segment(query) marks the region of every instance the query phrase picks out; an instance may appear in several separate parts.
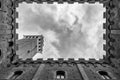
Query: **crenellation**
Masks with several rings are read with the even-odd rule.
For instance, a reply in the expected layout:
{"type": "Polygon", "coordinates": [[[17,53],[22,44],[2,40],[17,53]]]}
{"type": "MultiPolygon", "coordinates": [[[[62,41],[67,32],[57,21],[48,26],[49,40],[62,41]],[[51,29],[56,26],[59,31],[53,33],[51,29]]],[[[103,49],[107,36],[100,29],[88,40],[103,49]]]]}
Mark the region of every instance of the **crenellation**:
{"type": "Polygon", "coordinates": [[[93,63],[93,64],[97,62],[97,60],[93,58],[89,58],[88,62],[93,63]]]}
{"type": "Polygon", "coordinates": [[[64,61],[64,58],[58,58],[58,62],[61,63],[65,62],[64,61]]]}
{"type": "Polygon", "coordinates": [[[16,32],[15,39],[16,40],[18,40],[18,34],[16,32]]]}
{"type": "Polygon", "coordinates": [[[103,23],[103,29],[106,29],[107,28],[107,24],[105,23],[103,23]]]}
{"type": "MultiPolygon", "coordinates": [[[[106,23],[103,23],[103,29],[106,29],[106,34],[103,35],[103,39],[107,40],[106,41],[106,44],[103,45],[103,49],[105,50],[107,55],[104,55],[104,58],[99,60],[92,59],[86,60],[83,58],[79,58],[79,60],[74,60],[74,58],[69,58],[68,60],[64,60],[64,58],[58,58],[58,60],[54,60],[53,58],[48,58],[47,60],[43,60],[43,58],[40,58],[34,61],[30,58],[24,60],[14,53],[17,53],[15,52],[18,48],[16,44],[15,39],[18,39],[15,30],[18,29],[18,24],[15,19],[18,18],[18,12],[15,12],[15,8],[19,6],[19,3],[24,2],[30,3],[35,2],[39,3],[48,2],[47,0],[16,0],[18,1],[10,0],[0,0],[0,47],[0,79],[4,79],[9,78],[8,76],[12,76],[9,74],[15,72],[15,70],[19,73],[15,74],[17,75],[17,79],[22,80],[35,80],[40,78],[42,80],[53,80],[54,77],[56,79],[54,80],[59,80],[57,79],[56,78],[56,71],[65,71],[65,80],[89,80],[103,80],[103,78],[111,78],[108,80],[116,80],[120,79],[120,55],[118,54],[120,51],[120,36],[119,31],[111,31],[114,30],[118,30],[120,29],[119,24],[119,6],[120,2],[117,0],[77,0],[73,1],[69,0],[49,0],[49,3],[57,2],[61,4],[61,3],[65,2],[72,3],[74,2],[83,3],[87,2],[92,3],[98,2],[102,3],[105,8],[106,8],[106,12],[104,12],[103,17],[106,18],[106,23]],[[47,66],[48,63],[51,66],[47,66]],[[74,63],[74,66],[70,66],[68,65],[73,65],[74,63]],[[79,67],[79,69],[77,65],[81,65],[79,67]],[[31,67],[31,65],[33,66],[34,64],[34,67],[31,67]],[[110,75],[110,77],[108,76],[106,75],[110,75]],[[7,66],[9,67],[4,67],[7,66]],[[84,73],[79,73],[82,72],[84,73]],[[47,76],[42,76],[45,75],[47,76]],[[48,78],[43,78],[46,77],[48,78]],[[37,79],[36,77],[37,75],[37,79]]],[[[43,44],[44,38],[42,35],[26,35],[25,34],[24,39],[40,39],[38,42],[40,43],[39,46],[40,51],[42,51],[43,44]]],[[[63,76],[62,72],[60,75],[61,76],[63,76]]],[[[11,78],[13,78],[13,77],[9,77],[11,78]]]]}
{"type": "Polygon", "coordinates": [[[18,18],[18,12],[15,12],[15,13],[14,17],[17,18],[18,18]]]}
{"type": "Polygon", "coordinates": [[[103,50],[107,51],[107,47],[104,43],[103,46],[103,50]]]}
{"type": "Polygon", "coordinates": [[[106,40],[106,34],[103,34],[103,39],[106,40]]]}
{"type": "Polygon", "coordinates": [[[42,63],[43,62],[43,58],[39,58],[34,62],[38,63],[42,63]]]}
{"type": "MultiPolygon", "coordinates": [[[[63,4],[63,0],[58,0],[58,2],[57,0],[58,4],[63,4]]],[[[47,1],[46,0],[46,2],[47,2],[47,1]]],[[[66,2],[66,1],[65,0],[65,2],[66,2]]]]}
{"type": "Polygon", "coordinates": [[[84,58],[80,58],[78,59],[80,62],[84,62],[86,60],[84,58]]]}
{"type": "Polygon", "coordinates": [[[75,2],[71,0],[67,0],[67,1],[69,4],[73,4],[75,2]]]}
{"type": "Polygon", "coordinates": [[[81,3],[85,3],[85,1],[83,0],[75,0],[76,2],[81,3]]]}
{"type": "Polygon", "coordinates": [[[33,2],[32,0],[23,0],[29,4],[33,2]]]}
{"type": "Polygon", "coordinates": [[[68,58],[68,61],[73,62],[75,61],[74,58],[68,58]]]}
{"type": "Polygon", "coordinates": [[[53,58],[49,58],[44,62],[52,64],[54,61],[54,59],[53,58]]]}
{"type": "Polygon", "coordinates": [[[86,0],[86,2],[88,2],[92,4],[98,1],[94,0],[86,0]]]}
{"type": "Polygon", "coordinates": [[[43,36],[41,35],[24,35],[24,38],[29,39],[39,39],[39,41],[42,41],[43,40],[43,36]]]}

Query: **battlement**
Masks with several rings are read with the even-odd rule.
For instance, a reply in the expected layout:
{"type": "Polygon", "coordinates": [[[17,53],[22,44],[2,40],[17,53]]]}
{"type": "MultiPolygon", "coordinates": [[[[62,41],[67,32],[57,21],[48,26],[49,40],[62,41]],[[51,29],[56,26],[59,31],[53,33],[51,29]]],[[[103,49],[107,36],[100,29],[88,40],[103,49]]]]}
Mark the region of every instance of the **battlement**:
{"type": "Polygon", "coordinates": [[[43,41],[43,36],[41,35],[24,35],[24,39],[37,39],[37,51],[38,53],[42,53],[43,41]]]}
{"type": "Polygon", "coordinates": [[[44,58],[39,58],[36,60],[35,61],[31,58],[27,58],[26,60],[19,59],[19,63],[23,63],[24,65],[24,63],[31,64],[35,63],[36,64],[43,63],[47,63],[54,64],[52,63],[56,64],[55,63],[61,64],[65,63],[69,64],[73,63],[78,64],[80,63],[85,64],[109,64],[104,60],[103,59],[97,60],[93,59],[85,60],[84,58],[80,58],[77,60],[76,60],[73,58],[69,58],[66,60],[63,58],[59,58],[56,60],[53,59],[55,58],[47,58],[47,60],[42,59],[44,58]]]}
{"type": "Polygon", "coordinates": [[[42,40],[43,36],[41,35],[23,35],[24,37],[24,39],[36,39],[41,38],[42,40]]]}
{"type": "MultiPolygon", "coordinates": [[[[0,80],[54,80],[60,80],[64,78],[64,80],[114,80],[119,80],[120,78],[120,43],[120,21],[120,15],[119,17],[120,11],[119,12],[120,5],[120,1],[118,0],[73,0],[75,1],[69,0],[0,0],[0,50],[0,80]],[[44,2],[50,3],[57,2],[61,4],[65,2],[72,3],[76,2],[81,3],[86,3],[84,2],[93,3],[98,2],[102,3],[105,8],[106,8],[106,12],[104,12],[104,16],[102,17],[106,18],[106,23],[103,24],[103,28],[107,31],[106,32],[103,36],[103,39],[106,40],[106,44],[102,47],[106,52],[106,54],[103,59],[98,60],[92,59],[86,60],[83,58],[78,58],[80,59],[76,60],[73,58],[69,58],[66,60],[63,58],[59,58],[56,60],[52,59],[54,58],[49,58],[45,61],[42,57],[34,61],[32,58],[28,58],[25,60],[21,59],[18,55],[16,55],[17,50],[16,43],[17,43],[16,39],[18,39],[18,36],[16,32],[16,29],[20,27],[16,21],[15,19],[18,18],[18,12],[16,11],[16,7],[20,6],[18,4],[23,2],[30,3],[35,2],[40,4],[44,2]]],[[[43,36],[41,35],[24,35],[23,43],[21,43],[22,47],[20,47],[27,50],[25,51],[19,51],[23,54],[25,53],[30,54],[30,50],[33,49],[32,51],[42,51],[43,41],[43,36]],[[25,44],[28,42],[29,45],[26,48],[25,44]],[[34,40],[34,46],[30,43],[34,40]],[[29,47],[31,44],[33,47],[29,49],[29,47]]],[[[18,50],[20,50],[19,47],[18,50]]]]}

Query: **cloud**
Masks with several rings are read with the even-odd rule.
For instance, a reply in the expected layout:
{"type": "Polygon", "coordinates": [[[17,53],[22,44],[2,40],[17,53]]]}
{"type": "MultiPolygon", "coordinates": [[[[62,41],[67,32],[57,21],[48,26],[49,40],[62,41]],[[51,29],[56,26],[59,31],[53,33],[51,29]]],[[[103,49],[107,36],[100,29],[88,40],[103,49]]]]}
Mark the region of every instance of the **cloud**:
{"type": "Polygon", "coordinates": [[[39,4],[35,3],[31,4],[24,3],[20,4],[17,10],[18,10],[19,14],[18,22],[20,27],[19,28],[18,32],[20,36],[21,39],[23,34],[41,34],[43,35],[45,40],[44,41],[43,54],[39,57],[46,58],[52,57],[55,58],[55,59],[60,57],[67,58],[72,58],[72,57],[76,59],[79,58],[86,58],[86,59],[90,58],[94,58],[98,59],[103,57],[101,56],[106,53],[103,50],[103,44],[104,42],[102,36],[104,31],[102,25],[105,20],[103,18],[103,13],[105,10],[102,4],[97,4],[99,3],[93,4],[76,4],[78,3],[72,4],[39,4]]]}

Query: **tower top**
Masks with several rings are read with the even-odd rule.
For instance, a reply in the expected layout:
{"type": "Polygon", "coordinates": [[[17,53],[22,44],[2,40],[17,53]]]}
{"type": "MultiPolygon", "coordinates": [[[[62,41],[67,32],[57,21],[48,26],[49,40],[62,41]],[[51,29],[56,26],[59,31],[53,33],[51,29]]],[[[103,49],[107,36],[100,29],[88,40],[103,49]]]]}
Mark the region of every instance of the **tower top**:
{"type": "Polygon", "coordinates": [[[43,36],[41,35],[23,35],[24,37],[24,39],[32,39],[43,38],[43,36]]]}

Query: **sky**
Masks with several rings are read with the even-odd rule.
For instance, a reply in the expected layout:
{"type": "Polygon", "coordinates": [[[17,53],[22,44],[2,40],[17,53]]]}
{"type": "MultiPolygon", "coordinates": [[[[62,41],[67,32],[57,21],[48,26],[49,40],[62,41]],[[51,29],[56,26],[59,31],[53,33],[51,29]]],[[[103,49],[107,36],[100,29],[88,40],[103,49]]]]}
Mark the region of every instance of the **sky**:
{"type": "Polygon", "coordinates": [[[36,55],[32,58],[35,60],[38,58],[44,58],[42,59],[52,58],[56,59],[59,58],[63,58],[65,59],[72,58],[76,59],[81,58],[85,58],[86,60],[90,58],[101,59],[103,58],[103,55],[105,55],[105,51],[103,49],[103,44],[105,44],[105,42],[103,39],[103,33],[105,33],[105,31],[103,28],[103,23],[105,23],[105,19],[103,17],[103,12],[105,12],[105,7],[104,9],[103,4],[99,3],[91,4],[87,3],[81,4],[77,3],[71,4],[66,3],[62,4],[55,3],[53,4],[49,4],[45,3],[41,4],[33,3],[29,4],[24,2],[18,5],[20,6],[17,9],[19,16],[17,19],[17,21],[19,24],[19,28],[17,31],[17,32],[19,35],[19,39],[23,38],[23,35],[41,35],[41,33],[44,37],[44,41],[43,52],[41,53],[36,53],[36,55]]]}

